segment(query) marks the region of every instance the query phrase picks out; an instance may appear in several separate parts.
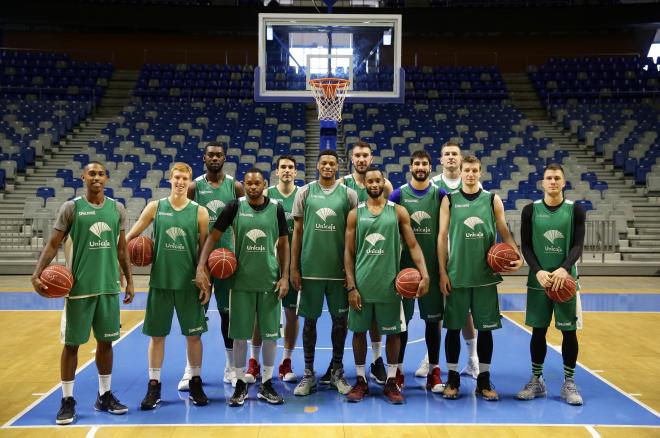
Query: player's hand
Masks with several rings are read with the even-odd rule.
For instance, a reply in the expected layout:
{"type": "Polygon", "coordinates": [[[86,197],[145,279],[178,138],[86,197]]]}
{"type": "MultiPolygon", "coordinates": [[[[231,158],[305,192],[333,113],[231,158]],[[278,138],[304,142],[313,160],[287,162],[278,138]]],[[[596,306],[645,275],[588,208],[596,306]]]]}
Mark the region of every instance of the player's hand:
{"type": "Polygon", "coordinates": [[[288,294],[289,288],[289,282],[288,278],[280,278],[275,287],[275,290],[278,291],[278,297],[281,301],[288,294]]]}
{"type": "Polygon", "coordinates": [[[563,289],[566,279],[571,276],[562,266],[551,273],[552,283],[552,291],[558,291],[563,289]]]}
{"type": "Polygon", "coordinates": [[[426,277],[422,277],[422,278],[418,286],[416,297],[418,298],[428,293],[430,280],[428,276],[426,277]]]}
{"type": "Polygon", "coordinates": [[[130,304],[133,300],[135,295],[133,282],[131,281],[132,282],[126,284],[125,292],[125,296],[123,300],[124,305],[125,304],[130,304]]]}
{"type": "Polygon", "coordinates": [[[205,289],[200,289],[198,297],[200,301],[201,304],[204,305],[208,303],[210,299],[210,290],[208,287],[205,289]]]}
{"type": "Polygon", "coordinates": [[[523,260],[520,256],[517,260],[509,262],[509,265],[504,264],[503,268],[503,272],[514,272],[520,269],[520,268],[523,264],[523,260]]]}
{"type": "Polygon", "coordinates": [[[545,288],[551,286],[552,284],[552,275],[549,271],[539,270],[536,274],[536,278],[540,285],[545,288]]]}
{"type": "Polygon", "coordinates": [[[362,307],[361,306],[361,297],[358,290],[357,289],[353,289],[348,295],[348,300],[350,307],[357,311],[360,311],[362,307]]]}
{"type": "MultiPolygon", "coordinates": [[[[202,291],[210,292],[210,288],[211,284],[210,282],[209,275],[203,270],[197,270],[195,280],[195,285],[202,291]]],[[[201,300],[201,295],[200,298],[201,300]]]]}
{"type": "Polygon", "coordinates": [[[296,268],[292,268],[290,271],[291,275],[291,282],[295,289],[299,291],[302,289],[302,280],[300,270],[296,268]]]}
{"type": "Polygon", "coordinates": [[[440,289],[443,295],[446,296],[450,295],[451,289],[451,284],[448,275],[446,274],[441,273],[440,276],[440,289]]]}
{"type": "Polygon", "coordinates": [[[49,288],[46,285],[42,283],[39,276],[35,274],[31,277],[31,281],[34,289],[39,295],[46,298],[49,297],[43,292],[49,288]]]}

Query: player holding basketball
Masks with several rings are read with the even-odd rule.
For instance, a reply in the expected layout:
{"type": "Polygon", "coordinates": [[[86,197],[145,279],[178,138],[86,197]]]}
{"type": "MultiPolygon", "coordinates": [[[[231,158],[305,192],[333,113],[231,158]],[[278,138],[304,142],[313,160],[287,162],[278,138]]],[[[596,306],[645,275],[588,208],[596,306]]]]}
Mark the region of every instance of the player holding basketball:
{"type": "Polygon", "coordinates": [[[99,389],[94,409],[115,414],[125,414],[129,409],[119,402],[111,391],[111,377],[113,362],[112,342],[120,338],[120,310],[119,305],[120,283],[119,264],[126,276],[126,293],[123,301],[126,305],[134,299],[134,289],[125,238],[126,212],[122,204],[104,195],[104,188],[108,178],[105,166],[98,162],[92,161],[83,168],[82,178],[86,188],[86,194],[64,203],[59,210],[53,233],[40,256],[31,279],[35,291],[44,297],[47,287],[40,282],[40,275],[57,254],[60,245],[68,234],[72,242],[71,272],[76,280],[66,300],[62,318],[61,339],[64,344],[60,363],[62,394],[61,406],[56,417],[56,423],[61,425],[73,423],[76,415],[73,392],[79,345],[87,343],[92,328],[97,342],[95,359],[98,371],[99,389]]]}
{"type": "Polygon", "coordinates": [[[518,399],[527,400],[546,395],[546,388],[543,376],[543,366],[547,350],[546,335],[553,313],[555,317],[555,327],[563,333],[562,352],[565,379],[560,392],[561,398],[571,405],[582,405],[583,401],[574,382],[574,374],[578,353],[578,340],[576,334],[578,317],[577,312],[577,294],[565,303],[553,302],[545,293],[545,287],[551,287],[555,290],[562,289],[567,278],[571,277],[577,281],[577,271],[576,264],[582,253],[585,229],[585,212],[581,207],[563,198],[563,190],[566,183],[563,168],[558,164],[550,164],[545,169],[542,183],[544,198],[524,207],[522,214],[521,237],[522,251],[530,268],[527,284],[527,303],[525,324],[533,328],[530,346],[532,366],[532,378],[517,395],[518,399]]]}
{"type": "Polygon", "coordinates": [[[196,284],[204,290],[208,290],[210,286],[206,270],[208,256],[230,226],[235,230],[237,269],[231,278],[229,335],[234,341],[234,356],[237,381],[234,393],[228,402],[230,406],[242,406],[249,395],[244,372],[247,350],[247,340],[252,337],[254,325],[257,321],[263,344],[263,367],[262,382],[257,397],[273,404],[283,404],[283,399],[272,386],[272,377],[277,351],[276,341],[279,337],[281,301],[289,291],[289,261],[290,255],[286,217],[282,206],[264,195],[266,184],[263,174],[258,168],[251,168],[245,173],[244,184],[247,196],[230,202],[221,212],[202,250],[197,268],[196,284]]]}
{"type": "MultiPolygon", "coordinates": [[[[447,330],[445,348],[448,370],[448,380],[442,395],[446,399],[457,399],[459,394],[460,376],[457,370],[460,351],[460,329],[465,326],[467,315],[471,311],[478,332],[477,347],[479,361],[476,394],[489,401],[494,401],[500,398],[490,382],[490,366],[493,349],[492,330],[501,328],[500,314],[497,291],[497,284],[503,279],[488,266],[485,255],[493,244],[498,232],[504,242],[510,245],[518,252],[517,246],[506,224],[503,203],[499,196],[480,188],[481,162],[474,156],[468,156],[462,161],[461,170],[462,188],[446,196],[441,203],[440,220],[440,232],[438,240],[441,291],[445,296],[445,326],[447,330]]],[[[517,271],[523,263],[520,257],[503,268],[507,272],[517,271]]]]}
{"type": "Polygon", "coordinates": [[[353,333],[352,343],[357,374],[356,384],[348,394],[347,399],[354,402],[360,401],[369,393],[365,375],[365,365],[367,348],[366,333],[375,320],[380,333],[386,334],[387,378],[383,394],[390,403],[400,404],[405,401],[396,382],[397,367],[401,339],[400,334],[406,327],[401,297],[397,294],[394,283],[399,269],[400,239],[405,241],[411,259],[422,275],[416,296],[421,297],[429,290],[429,278],[422,251],[416,239],[410,224],[410,218],[405,208],[386,199],[384,195],[385,177],[377,167],[369,167],[365,175],[365,182],[369,198],[349,213],[346,228],[344,260],[349,304],[349,328],[353,333]]]}
{"type": "Polygon", "coordinates": [[[324,298],[327,302],[332,321],[331,337],[332,343],[332,364],[320,382],[334,386],[342,394],[348,393],[351,387],[343,377],[343,365],[344,345],[347,334],[347,319],[348,305],[347,296],[344,286],[345,276],[343,259],[346,218],[350,210],[357,205],[357,195],[355,191],[339,183],[336,178],[338,163],[337,153],[333,150],[323,150],[319,153],[317,168],[319,172],[319,180],[309,183],[298,190],[293,206],[294,230],[292,242],[291,265],[292,283],[296,289],[301,291],[297,313],[305,318],[302,335],[305,360],[305,369],[304,376],[294,390],[294,395],[305,396],[316,390],[317,382],[314,372],[314,362],[317,334],[317,320],[321,315],[324,298]]]}
{"type": "MultiPolygon", "coordinates": [[[[439,355],[441,340],[441,325],[444,309],[443,296],[439,288],[439,271],[437,251],[437,245],[440,203],[446,192],[430,182],[431,158],[427,151],[421,150],[413,153],[410,159],[411,180],[406,184],[398,188],[390,195],[389,200],[404,207],[412,220],[411,225],[416,239],[423,253],[430,278],[429,293],[418,299],[420,314],[425,323],[425,338],[430,365],[427,372],[427,389],[437,393],[444,389],[439,366],[439,355]]],[[[403,363],[408,337],[408,331],[404,329],[401,333],[401,344],[398,362],[397,383],[400,388],[404,385],[403,363]]],[[[407,327],[413,315],[415,299],[402,298],[407,327]]],[[[401,268],[413,268],[415,264],[407,248],[403,248],[401,259],[401,268]]]]}
{"type": "Polygon", "coordinates": [[[126,237],[129,241],[138,236],[152,223],[154,231],[154,248],[143,333],[151,337],[148,350],[149,380],[147,392],[141,403],[141,410],[153,410],[161,401],[161,369],[164,358],[165,337],[170,333],[173,315],[175,308],[182,334],[186,337],[188,362],[190,366],[189,397],[196,406],[208,405],[208,399],[203,390],[201,377],[202,353],[201,334],[208,330],[203,305],[208,302],[210,295],[208,290],[198,290],[194,284],[198,252],[208,233],[208,210],[186,196],[192,180],[192,169],[187,164],[178,162],[172,165],[169,172],[171,191],[169,197],[153,201],[148,204],[126,237]]]}

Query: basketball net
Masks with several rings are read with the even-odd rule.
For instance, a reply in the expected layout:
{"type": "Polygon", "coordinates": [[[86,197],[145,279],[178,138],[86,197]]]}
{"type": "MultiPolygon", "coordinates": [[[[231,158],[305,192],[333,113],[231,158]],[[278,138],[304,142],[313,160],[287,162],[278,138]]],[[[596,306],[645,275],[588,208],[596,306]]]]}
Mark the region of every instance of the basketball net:
{"type": "Polygon", "coordinates": [[[333,78],[320,78],[318,79],[313,79],[309,81],[312,93],[317,103],[318,115],[318,119],[324,121],[341,121],[341,115],[344,101],[349,87],[350,81],[345,79],[333,78]]]}

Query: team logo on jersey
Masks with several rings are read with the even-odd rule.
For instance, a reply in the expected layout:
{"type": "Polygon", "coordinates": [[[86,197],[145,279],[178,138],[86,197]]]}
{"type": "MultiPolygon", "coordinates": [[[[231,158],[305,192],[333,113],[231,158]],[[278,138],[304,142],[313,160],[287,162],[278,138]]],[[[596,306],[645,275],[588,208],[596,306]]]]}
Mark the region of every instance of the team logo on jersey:
{"type": "Polygon", "coordinates": [[[366,236],[365,239],[372,247],[366,249],[365,253],[368,255],[377,255],[379,256],[385,253],[384,249],[380,248],[381,249],[375,249],[376,244],[381,241],[385,241],[386,239],[382,234],[378,233],[373,233],[366,236]]]}
{"type": "Polygon", "coordinates": [[[266,233],[260,229],[252,229],[246,233],[246,237],[252,241],[255,244],[253,245],[248,244],[246,247],[247,251],[252,252],[265,252],[267,248],[263,245],[257,244],[257,240],[260,238],[266,237],[266,233]]]}
{"type": "Polygon", "coordinates": [[[185,251],[185,246],[181,243],[176,242],[177,238],[187,236],[184,230],[178,227],[171,227],[166,230],[166,233],[174,243],[166,242],[164,247],[171,250],[181,251],[185,251]]]}
{"type": "Polygon", "coordinates": [[[545,232],[543,235],[550,243],[550,245],[545,245],[544,249],[545,253],[549,253],[554,254],[563,252],[562,248],[558,246],[555,246],[555,241],[558,239],[564,239],[564,235],[560,231],[552,229],[545,232]]]}
{"type": "Polygon", "coordinates": [[[214,213],[216,213],[221,209],[225,207],[225,203],[219,200],[212,200],[206,204],[206,208],[210,211],[214,213]]]}
{"type": "Polygon", "coordinates": [[[108,224],[104,222],[97,222],[90,226],[89,231],[96,236],[100,240],[90,240],[89,245],[90,249],[97,249],[108,248],[111,246],[110,241],[101,237],[104,232],[112,231],[108,224]]]}
{"type": "Polygon", "coordinates": [[[432,229],[428,226],[423,226],[422,223],[425,220],[430,220],[431,216],[426,212],[421,210],[414,212],[411,216],[411,218],[415,224],[413,224],[413,232],[416,234],[430,234],[432,229]]]}
{"type": "Polygon", "coordinates": [[[473,216],[468,218],[463,222],[466,226],[472,230],[471,232],[466,232],[464,236],[468,239],[480,239],[484,237],[484,233],[481,231],[474,231],[475,227],[480,224],[485,224],[479,217],[473,216]]]}
{"type": "Polygon", "coordinates": [[[336,217],[337,215],[335,211],[329,208],[325,207],[320,209],[316,211],[316,215],[323,220],[323,224],[316,223],[315,229],[321,231],[336,231],[336,226],[333,224],[325,224],[326,220],[330,217],[336,217]]]}
{"type": "Polygon", "coordinates": [[[96,215],[96,212],[94,211],[81,211],[77,213],[79,214],[77,215],[81,216],[96,215]]]}
{"type": "Polygon", "coordinates": [[[285,217],[287,221],[293,221],[294,219],[294,218],[293,214],[289,212],[285,212],[285,217]]]}

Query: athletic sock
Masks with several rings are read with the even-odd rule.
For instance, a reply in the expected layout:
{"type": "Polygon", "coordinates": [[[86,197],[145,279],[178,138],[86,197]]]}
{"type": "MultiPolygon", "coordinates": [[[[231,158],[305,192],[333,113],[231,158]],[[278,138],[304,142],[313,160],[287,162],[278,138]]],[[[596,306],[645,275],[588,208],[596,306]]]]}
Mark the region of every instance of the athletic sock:
{"type": "Polygon", "coordinates": [[[292,349],[287,349],[285,348],[283,352],[283,359],[290,359],[292,356],[294,350],[292,349]]]}
{"type": "Polygon", "coordinates": [[[535,363],[532,362],[532,374],[536,377],[540,377],[543,373],[543,368],[544,364],[543,363],[539,364],[535,363]]]}
{"type": "Polygon", "coordinates": [[[479,373],[489,372],[490,370],[490,364],[483,363],[479,363],[478,368],[479,366],[479,373]]]}
{"type": "Polygon", "coordinates": [[[275,366],[262,366],[261,369],[262,383],[264,383],[272,378],[274,367],[275,366]]]}
{"type": "Polygon", "coordinates": [[[234,360],[233,349],[231,348],[227,348],[225,349],[226,359],[226,364],[225,368],[234,368],[234,360]]]}
{"type": "Polygon", "coordinates": [[[429,375],[431,375],[433,370],[436,368],[439,368],[439,365],[437,364],[429,364],[428,376],[429,375]]]}
{"type": "Polygon", "coordinates": [[[396,365],[399,371],[400,370],[402,374],[403,372],[403,364],[401,363],[400,363],[396,364],[396,365]]]}
{"type": "Polygon", "coordinates": [[[366,379],[366,375],[365,366],[364,364],[362,365],[356,365],[356,374],[358,377],[362,377],[366,379]]]}
{"type": "Polygon", "coordinates": [[[574,378],[575,369],[574,367],[570,367],[566,365],[564,365],[564,373],[565,379],[570,379],[574,378]]]}
{"type": "Polygon", "coordinates": [[[372,341],[371,343],[372,353],[373,358],[372,363],[375,363],[377,359],[381,357],[381,353],[382,343],[381,341],[375,341],[377,342],[372,341]]]}
{"type": "Polygon", "coordinates": [[[62,387],[63,398],[71,397],[73,396],[74,380],[70,380],[72,381],[61,381],[62,387]]]}
{"type": "Polygon", "coordinates": [[[98,376],[99,388],[99,395],[102,395],[111,390],[111,374],[103,375],[99,374],[98,376]]]}
{"type": "Polygon", "coordinates": [[[159,382],[160,382],[161,368],[149,368],[148,372],[149,374],[149,379],[151,380],[155,380],[159,382]]]}
{"type": "Polygon", "coordinates": [[[191,377],[201,376],[201,366],[191,366],[190,369],[190,373],[191,377]]]}
{"type": "Polygon", "coordinates": [[[477,337],[475,337],[471,339],[465,339],[465,343],[468,349],[468,354],[470,359],[477,358],[477,337]]]}
{"type": "Polygon", "coordinates": [[[251,359],[255,359],[258,363],[261,351],[261,345],[256,345],[252,344],[251,347],[251,359]]]}
{"type": "Polygon", "coordinates": [[[458,368],[458,364],[456,363],[447,363],[447,367],[449,371],[453,371],[457,372],[458,368]]]}
{"type": "Polygon", "coordinates": [[[397,377],[396,376],[396,372],[398,368],[398,365],[396,364],[388,364],[387,367],[387,377],[388,379],[397,377]]]}

